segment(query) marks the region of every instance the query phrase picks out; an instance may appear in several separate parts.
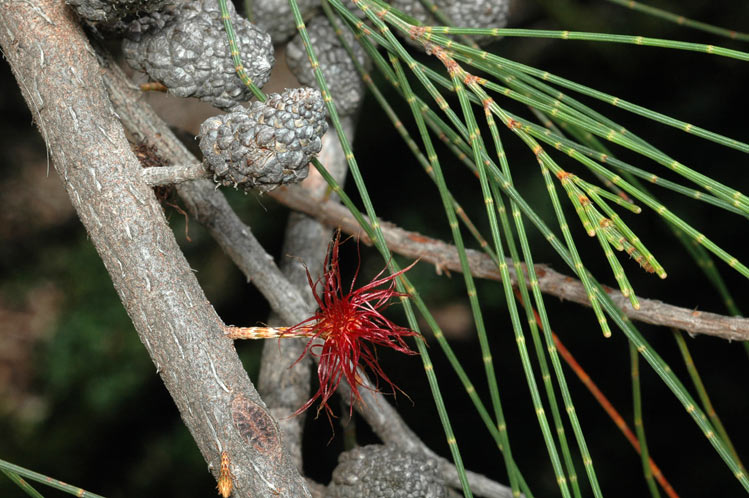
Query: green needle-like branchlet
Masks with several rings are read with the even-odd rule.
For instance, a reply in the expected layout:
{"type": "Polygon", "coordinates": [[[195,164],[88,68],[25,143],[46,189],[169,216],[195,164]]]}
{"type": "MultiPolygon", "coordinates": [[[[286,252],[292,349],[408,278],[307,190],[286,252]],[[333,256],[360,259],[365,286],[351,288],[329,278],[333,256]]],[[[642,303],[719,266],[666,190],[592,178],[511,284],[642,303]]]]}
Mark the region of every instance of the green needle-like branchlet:
{"type": "MultiPolygon", "coordinates": [[[[105,498],[100,495],[96,494],[39,473],[30,470],[0,459],[0,470],[6,473],[14,474],[20,478],[26,478],[59,490],[72,495],[83,498],[105,498]]],[[[22,489],[32,496],[41,496],[41,495],[29,486],[22,489]],[[27,490],[32,489],[34,494],[27,490]]]]}
{"type": "Polygon", "coordinates": [[[735,31],[684,17],[665,10],[661,9],[632,0],[606,0],[621,6],[653,16],[661,18],[679,25],[741,41],[749,41],[749,34],[735,31]]]}
{"type": "Polygon", "coordinates": [[[660,498],[660,493],[657,485],[654,479],[652,469],[650,463],[650,456],[646,438],[642,414],[641,380],[639,370],[639,356],[636,348],[631,341],[629,345],[632,383],[633,400],[634,426],[640,448],[640,456],[645,480],[652,498],[660,498]]]}

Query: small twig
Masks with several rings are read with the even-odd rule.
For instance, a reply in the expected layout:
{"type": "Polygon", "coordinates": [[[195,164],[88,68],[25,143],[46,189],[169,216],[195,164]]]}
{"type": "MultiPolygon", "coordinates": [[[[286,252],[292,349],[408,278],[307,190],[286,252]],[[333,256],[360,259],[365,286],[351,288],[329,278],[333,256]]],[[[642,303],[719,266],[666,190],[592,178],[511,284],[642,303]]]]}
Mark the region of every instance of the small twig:
{"type": "Polygon", "coordinates": [[[141,174],[146,184],[153,187],[177,184],[196,179],[210,177],[210,173],[205,169],[201,163],[195,163],[193,164],[144,168],[141,174]]]}

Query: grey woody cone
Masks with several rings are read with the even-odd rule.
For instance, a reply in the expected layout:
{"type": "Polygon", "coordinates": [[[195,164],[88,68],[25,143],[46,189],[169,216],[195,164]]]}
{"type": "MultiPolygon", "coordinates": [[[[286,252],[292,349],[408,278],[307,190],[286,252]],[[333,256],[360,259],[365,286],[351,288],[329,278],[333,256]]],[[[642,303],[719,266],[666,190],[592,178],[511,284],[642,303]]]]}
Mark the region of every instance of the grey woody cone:
{"type": "MultiPolygon", "coordinates": [[[[337,109],[342,116],[353,114],[359,106],[364,96],[364,86],[352,60],[336,35],[334,29],[325,16],[316,16],[306,26],[311,43],[337,109]]],[[[292,72],[303,85],[315,87],[317,83],[304,46],[301,36],[297,35],[287,46],[286,61],[292,72]]],[[[348,45],[352,48],[359,63],[365,65],[367,61],[367,56],[363,49],[356,41],[352,33],[344,29],[343,33],[348,45]]]]}
{"type": "MultiPolygon", "coordinates": [[[[475,28],[501,28],[507,25],[510,0],[433,0],[434,4],[452,21],[452,25],[456,27],[475,28]]],[[[443,23],[431,16],[419,0],[391,0],[390,4],[395,8],[415,18],[426,25],[442,25],[443,23]]],[[[478,42],[489,42],[497,38],[491,37],[471,37],[478,42]]]]}
{"type": "MultiPolygon", "coordinates": [[[[251,18],[253,22],[267,31],[270,35],[274,44],[279,44],[286,41],[297,33],[296,24],[288,0],[254,0],[252,6],[251,18]]],[[[308,20],[314,14],[320,5],[320,0],[297,0],[297,4],[304,20],[308,20]]]]}
{"type": "Polygon", "coordinates": [[[126,28],[125,20],[134,16],[155,12],[174,2],[174,0],[67,0],[66,3],[72,6],[81,18],[92,25],[102,29],[119,30],[126,28]]]}
{"type": "Polygon", "coordinates": [[[332,474],[332,481],[325,494],[326,498],[402,498],[420,497],[443,498],[450,496],[448,489],[438,472],[436,463],[420,454],[410,453],[391,447],[379,445],[367,445],[340,454],[338,465],[332,474]]]}
{"type": "MultiPolygon", "coordinates": [[[[143,71],[153,80],[164,84],[170,93],[180,97],[196,97],[222,109],[229,109],[241,102],[251,99],[252,93],[240,80],[235,71],[219,6],[217,0],[198,0],[178,4],[173,11],[158,19],[143,19],[131,25],[127,37],[123,42],[123,51],[127,61],[133,67],[143,71]]],[[[269,35],[253,24],[237,15],[231,2],[227,2],[233,26],[236,33],[238,48],[247,74],[257,86],[261,87],[268,81],[274,60],[272,43],[269,35]]]]}
{"type": "Polygon", "coordinates": [[[309,160],[321,150],[321,138],[328,129],[324,104],[319,91],[309,88],[286,89],[282,94],[269,94],[266,103],[254,101],[249,108],[237,107],[227,114],[209,118],[200,126],[199,141],[206,168],[214,174],[214,180],[221,185],[239,187],[248,190],[270,191],[283,184],[299,182],[307,177],[309,160]]]}

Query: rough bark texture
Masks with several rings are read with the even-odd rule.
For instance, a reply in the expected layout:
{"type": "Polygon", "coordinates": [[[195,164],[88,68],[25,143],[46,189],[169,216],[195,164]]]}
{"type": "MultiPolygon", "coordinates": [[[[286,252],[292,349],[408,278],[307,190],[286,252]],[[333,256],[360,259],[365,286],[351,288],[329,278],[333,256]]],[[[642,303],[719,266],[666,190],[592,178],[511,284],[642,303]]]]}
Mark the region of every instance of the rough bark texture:
{"type": "Polygon", "coordinates": [[[74,206],[113,281],[116,290],[202,454],[217,475],[221,451],[228,452],[237,496],[269,496],[276,492],[291,497],[310,495],[306,485],[284,452],[278,427],[253,387],[236,354],[231,341],[222,335],[222,322],[208,302],[164,219],[162,210],[151,189],[139,177],[140,165],[132,152],[105,90],[97,58],[72,13],[62,1],[40,0],[33,2],[0,2],[0,43],[53,157],[55,165],[74,206]]]}

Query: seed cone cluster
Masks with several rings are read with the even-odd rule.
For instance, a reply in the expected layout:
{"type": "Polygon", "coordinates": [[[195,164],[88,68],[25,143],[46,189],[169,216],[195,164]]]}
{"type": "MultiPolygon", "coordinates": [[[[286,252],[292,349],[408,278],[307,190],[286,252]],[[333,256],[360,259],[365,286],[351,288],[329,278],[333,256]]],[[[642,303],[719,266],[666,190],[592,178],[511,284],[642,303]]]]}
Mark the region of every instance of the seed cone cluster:
{"type": "MultiPolygon", "coordinates": [[[[472,28],[503,28],[507,23],[509,12],[509,0],[432,0],[438,9],[449,18],[453,26],[472,28]]],[[[430,14],[419,0],[391,0],[390,4],[395,8],[418,20],[426,25],[443,25],[430,14]]],[[[489,37],[473,37],[478,42],[486,42],[497,38],[489,37]]]]}
{"type": "MultiPolygon", "coordinates": [[[[325,16],[317,16],[307,23],[308,34],[330,92],[338,111],[342,116],[351,115],[356,111],[364,96],[364,86],[349,54],[341,43],[334,29],[325,16]]],[[[313,87],[317,85],[313,70],[310,64],[301,36],[297,35],[287,46],[286,58],[288,66],[302,84],[313,87]]],[[[366,65],[367,57],[362,47],[356,42],[352,33],[348,30],[344,30],[343,35],[347,43],[354,53],[358,62],[362,65],[366,65]]]]}
{"type": "MultiPolygon", "coordinates": [[[[254,0],[252,6],[252,14],[251,18],[253,22],[265,29],[270,35],[274,44],[279,44],[286,41],[297,33],[296,24],[288,0],[254,0]]],[[[304,19],[309,19],[320,6],[320,0],[297,0],[297,4],[304,19]]]]}
{"type": "Polygon", "coordinates": [[[399,498],[422,497],[445,498],[449,496],[447,488],[433,460],[425,459],[422,454],[409,453],[399,449],[380,445],[368,445],[342,453],[339,458],[339,463],[333,473],[332,479],[325,498],[399,498]]]}
{"type": "MultiPolygon", "coordinates": [[[[224,27],[218,0],[200,0],[176,4],[172,11],[142,18],[130,25],[127,37],[123,42],[123,51],[126,59],[131,66],[146,73],[152,79],[165,85],[172,94],[181,97],[196,97],[223,109],[229,109],[251,97],[251,92],[237,76],[224,27]]],[[[274,60],[273,49],[269,35],[236,13],[232,3],[227,2],[237,39],[237,45],[247,74],[259,88],[268,81],[274,60]]]]}
{"type": "Polygon", "coordinates": [[[214,179],[222,185],[267,191],[272,190],[283,184],[298,182],[307,177],[309,160],[321,150],[321,138],[328,128],[322,97],[318,91],[310,88],[286,89],[282,94],[270,94],[266,102],[253,102],[249,108],[238,106],[227,114],[209,118],[200,127],[199,142],[206,168],[214,174],[214,179]]]}
{"type": "Polygon", "coordinates": [[[146,14],[159,11],[175,0],[66,0],[68,4],[73,7],[81,18],[91,25],[107,30],[121,30],[125,28],[127,19],[140,14],[146,14]]]}

